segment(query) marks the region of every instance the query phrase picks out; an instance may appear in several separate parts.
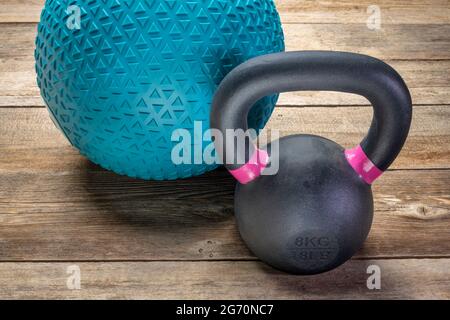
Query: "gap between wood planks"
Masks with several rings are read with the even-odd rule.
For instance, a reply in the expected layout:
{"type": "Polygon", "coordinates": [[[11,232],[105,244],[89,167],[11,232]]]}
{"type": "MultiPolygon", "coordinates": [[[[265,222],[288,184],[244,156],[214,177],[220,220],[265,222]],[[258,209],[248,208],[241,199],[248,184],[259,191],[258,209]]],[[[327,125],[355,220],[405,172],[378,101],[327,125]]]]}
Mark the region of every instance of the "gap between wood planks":
{"type": "MultiPolygon", "coordinates": [[[[239,258],[197,259],[124,259],[39,259],[21,260],[17,259],[5,260],[0,260],[0,264],[11,263],[28,263],[32,264],[49,263],[125,263],[129,262],[140,263],[163,262],[193,262],[191,263],[200,262],[242,262],[262,262],[258,257],[249,257],[247,258],[239,258]]],[[[366,256],[368,257],[358,256],[353,257],[348,261],[389,260],[431,260],[429,259],[438,260],[443,260],[450,259],[450,254],[448,255],[410,256],[412,255],[406,256],[366,256]]]]}
{"type": "MultiPolygon", "coordinates": [[[[276,105],[275,108],[297,109],[312,108],[325,108],[323,109],[329,108],[333,109],[334,108],[347,108],[345,107],[354,108],[372,108],[372,105],[368,104],[367,105],[351,104],[346,105],[336,104],[332,104],[328,105],[276,105]]],[[[16,106],[13,105],[9,106],[5,105],[6,106],[0,106],[0,108],[5,109],[44,109],[48,108],[44,105],[34,105],[26,106],[28,105],[16,106]]],[[[427,107],[437,107],[441,106],[450,107],[450,105],[435,103],[437,104],[414,104],[414,109],[422,107],[426,108],[427,107]]]]}

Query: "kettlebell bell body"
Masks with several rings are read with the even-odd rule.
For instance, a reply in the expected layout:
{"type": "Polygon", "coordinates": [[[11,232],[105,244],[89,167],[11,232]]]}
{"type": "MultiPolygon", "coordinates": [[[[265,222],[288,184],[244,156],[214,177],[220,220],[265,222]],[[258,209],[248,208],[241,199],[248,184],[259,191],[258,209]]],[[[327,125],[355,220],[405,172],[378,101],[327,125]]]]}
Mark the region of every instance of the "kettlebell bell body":
{"type": "Polygon", "coordinates": [[[222,132],[239,129],[246,130],[245,117],[253,101],[263,96],[277,92],[312,90],[345,92],[359,94],[367,98],[374,106],[374,117],[368,134],[357,148],[347,150],[334,142],[321,137],[309,135],[297,135],[285,137],[268,145],[264,150],[258,149],[246,135],[244,144],[250,147],[242,150],[236,146],[234,140],[223,134],[223,146],[217,145],[216,149],[226,167],[238,181],[235,193],[235,215],[242,238],[255,255],[275,268],[295,274],[316,274],[331,270],[351,258],[363,244],[369,233],[373,217],[373,200],[371,185],[393,162],[403,146],[409,131],[412,115],[412,105],[409,91],[400,76],[390,67],[381,61],[367,56],[348,53],[315,51],[273,54],[253,59],[238,67],[225,78],[215,95],[211,116],[211,126],[222,132]],[[269,175],[270,162],[278,161],[278,172],[269,175]]]}
{"type": "MultiPolygon", "coordinates": [[[[253,252],[264,261],[268,261],[275,267],[292,273],[307,274],[319,273],[334,268],[349,259],[360,247],[369,233],[373,215],[373,203],[371,187],[357,176],[349,165],[344,155],[344,148],[329,140],[318,136],[302,135],[294,135],[277,140],[279,151],[279,172],[275,175],[262,175],[252,183],[236,185],[235,208],[237,222],[243,239],[253,252]]],[[[266,148],[271,151],[271,144],[266,148]]]]}
{"type": "MultiPolygon", "coordinates": [[[[283,34],[278,13],[272,0],[231,0],[227,1],[205,0],[176,1],[152,0],[114,1],[110,0],[74,1],[47,0],[39,23],[35,54],[38,83],[53,120],[69,140],[82,154],[103,167],[128,176],[156,180],[183,178],[198,175],[217,167],[193,160],[188,163],[173,163],[171,151],[180,141],[172,136],[177,129],[185,129],[190,133],[192,150],[204,150],[211,142],[200,139],[200,148],[194,149],[194,135],[201,136],[209,127],[210,106],[214,92],[225,75],[238,65],[253,57],[284,50],[283,34]],[[202,132],[194,132],[195,122],[200,122],[202,132]]],[[[257,129],[263,128],[277,100],[277,94],[257,101],[248,118],[248,126],[257,129]]]]}

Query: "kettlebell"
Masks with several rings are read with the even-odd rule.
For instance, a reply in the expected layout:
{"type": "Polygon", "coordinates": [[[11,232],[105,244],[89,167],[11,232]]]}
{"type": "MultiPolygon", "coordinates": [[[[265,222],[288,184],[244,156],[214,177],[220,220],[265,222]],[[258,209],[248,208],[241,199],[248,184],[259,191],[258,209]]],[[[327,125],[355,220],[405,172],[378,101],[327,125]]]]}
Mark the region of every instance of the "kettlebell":
{"type": "Polygon", "coordinates": [[[238,181],[235,191],[235,214],[241,236],[252,252],[262,260],[276,268],[290,273],[307,275],[325,272],[336,268],[352,257],[363,244],[369,233],[373,217],[373,200],[371,185],[393,162],[402,148],[408,135],[412,117],[412,102],[407,86],[395,70],[380,60],[367,56],[349,53],[312,51],[271,54],[252,59],[236,68],[223,80],[214,98],[211,115],[211,127],[223,132],[223,145],[215,141],[219,158],[238,181]],[[294,135],[282,138],[277,143],[279,152],[275,153],[274,142],[260,150],[254,145],[249,136],[245,136],[247,148],[236,148],[235,138],[225,134],[226,130],[248,129],[246,119],[250,107],[262,97],[276,93],[307,90],[320,91],[335,91],[362,95],[373,104],[373,120],[368,134],[356,148],[346,150],[336,143],[325,138],[311,135],[294,135]],[[279,167],[277,174],[265,174],[277,156],[279,167]]]}
{"type": "MultiPolygon", "coordinates": [[[[284,39],[280,19],[273,0],[188,0],[132,0],[128,1],[106,0],[47,0],[39,22],[35,54],[38,85],[51,117],[72,145],[92,161],[119,174],[150,180],[169,180],[200,175],[217,167],[201,159],[197,161],[193,152],[190,160],[180,164],[173,161],[172,150],[180,143],[185,143],[190,149],[204,151],[212,141],[195,141],[194,136],[202,136],[209,128],[210,108],[214,92],[227,73],[250,58],[269,53],[284,51],[284,39]],[[191,137],[190,141],[180,141],[176,134],[180,130],[187,131],[191,137]]],[[[248,118],[249,127],[257,129],[263,128],[278,98],[274,95],[257,101],[248,118]]]]}

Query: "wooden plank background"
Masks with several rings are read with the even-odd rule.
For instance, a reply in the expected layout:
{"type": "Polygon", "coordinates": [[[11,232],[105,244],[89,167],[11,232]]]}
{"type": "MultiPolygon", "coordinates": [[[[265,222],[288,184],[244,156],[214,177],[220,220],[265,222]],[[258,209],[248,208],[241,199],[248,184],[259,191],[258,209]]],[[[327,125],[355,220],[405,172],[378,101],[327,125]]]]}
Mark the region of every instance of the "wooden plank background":
{"type": "MultiPolygon", "coordinates": [[[[284,25],[288,50],[342,50],[369,54],[385,60],[400,72],[411,89],[415,109],[412,131],[404,150],[392,168],[374,186],[376,214],[372,231],[366,244],[354,258],[339,269],[324,275],[309,277],[290,276],[274,270],[259,262],[246,248],[239,237],[233,217],[233,181],[223,169],[194,179],[172,182],[154,182],[135,180],[110,173],[91,163],[77,153],[51,123],[35,82],[33,54],[36,25],[43,0],[0,0],[0,298],[303,298],[450,298],[450,54],[450,2],[446,0],[365,0],[317,1],[283,0],[277,1],[284,25]],[[382,290],[372,292],[366,288],[366,267],[373,263],[382,267],[382,290]],[[82,273],[82,290],[68,291],[66,267],[72,264],[80,265],[82,273]],[[368,7],[375,4],[381,8],[382,30],[372,31],[367,28],[368,7]]],[[[371,119],[371,108],[365,99],[349,94],[307,92],[284,94],[267,128],[282,130],[283,134],[306,132],[326,136],[347,147],[355,144],[364,136],[371,119]]]]}
{"type": "Polygon", "coordinates": [[[123,262],[119,263],[103,262],[96,263],[90,262],[76,263],[82,271],[83,278],[80,290],[68,290],[66,285],[67,279],[66,269],[72,264],[64,263],[0,263],[1,282],[3,295],[13,298],[36,298],[36,291],[45,298],[98,299],[145,299],[149,298],[170,299],[207,299],[213,297],[220,297],[224,299],[352,299],[356,297],[367,299],[429,298],[431,296],[442,299],[448,299],[448,267],[449,259],[405,259],[400,260],[351,261],[339,269],[323,275],[306,277],[291,277],[276,271],[258,262],[236,261],[210,262],[201,261],[191,262],[154,261],[150,262],[123,262]],[[367,274],[363,272],[370,264],[378,264],[383,271],[383,279],[382,290],[372,291],[366,289],[367,274]],[[15,279],[15,281],[2,281],[6,279],[15,279]]]}

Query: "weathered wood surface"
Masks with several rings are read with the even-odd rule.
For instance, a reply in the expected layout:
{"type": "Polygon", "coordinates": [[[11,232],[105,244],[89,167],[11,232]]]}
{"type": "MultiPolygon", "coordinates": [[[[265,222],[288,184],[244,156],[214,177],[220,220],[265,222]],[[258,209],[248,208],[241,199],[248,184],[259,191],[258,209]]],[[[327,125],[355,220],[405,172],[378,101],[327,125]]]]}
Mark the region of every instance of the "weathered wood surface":
{"type": "MultiPolygon", "coordinates": [[[[340,50],[369,54],[385,60],[398,70],[410,87],[415,106],[412,130],[404,150],[390,171],[373,185],[376,211],[373,228],[365,245],[352,260],[333,272],[313,277],[299,277],[283,274],[260,263],[248,250],[239,237],[233,217],[233,181],[223,169],[197,178],[172,182],[151,182],[131,179],[103,170],[78,154],[51,123],[35,82],[33,54],[36,28],[43,0],[1,0],[0,5],[0,298],[231,298],[236,299],[281,298],[450,298],[450,48],[450,3],[446,0],[335,0],[314,1],[276,0],[284,25],[288,50],[340,50]],[[371,291],[366,288],[366,267],[371,264],[380,265],[382,272],[382,291],[371,291]],[[75,263],[81,267],[82,291],[68,291],[66,267],[75,263]],[[381,8],[381,30],[373,31],[367,27],[368,7],[374,4],[381,8]]],[[[363,98],[348,94],[303,92],[283,94],[268,127],[282,130],[282,135],[307,132],[328,137],[347,147],[355,145],[365,134],[371,119],[371,109],[363,98]]]]}
{"type": "MultiPolygon", "coordinates": [[[[192,260],[253,259],[238,235],[233,216],[234,182],[224,170],[193,179],[171,182],[148,182],[119,176],[93,167],[84,171],[67,172],[13,173],[0,174],[0,261],[66,260],[192,260]]],[[[375,206],[376,210],[372,231],[367,242],[356,257],[363,259],[378,257],[450,257],[449,231],[450,227],[450,199],[448,189],[450,182],[450,170],[414,171],[389,171],[374,187],[375,206]]]]}
{"type": "Polygon", "coordinates": [[[81,290],[69,290],[67,284],[68,279],[67,268],[73,266],[73,263],[0,263],[0,298],[57,299],[104,299],[108,298],[121,299],[192,299],[192,297],[207,299],[396,299],[450,299],[450,259],[406,259],[395,260],[350,261],[340,268],[329,273],[316,276],[303,277],[286,275],[257,262],[129,262],[107,263],[75,263],[80,269],[81,290]],[[366,268],[371,265],[378,265],[381,270],[381,290],[368,290],[366,268]]]}
{"type": "Polygon", "coordinates": [[[379,7],[381,15],[381,21],[383,25],[402,24],[446,24],[450,23],[450,8],[448,0],[379,0],[375,1],[369,0],[336,0],[314,1],[290,0],[275,0],[282,19],[283,23],[324,23],[347,24],[366,24],[374,10],[370,7],[376,5],[379,7]]]}
{"type": "MultiPolygon", "coordinates": [[[[402,76],[409,87],[413,100],[416,105],[423,105],[450,104],[450,60],[442,61],[388,61],[402,76]]],[[[44,103],[40,95],[36,82],[36,76],[34,70],[34,60],[31,49],[29,53],[28,57],[0,57],[0,107],[20,107],[24,106],[43,107],[44,103]]],[[[306,92],[283,93],[279,100],[279,105],[320,105],[335,106],[358,105],[368,105],[368,101],[365,99],[356,95],[340,93],[306,92]]]]}
{"type": "MultiPolygon", "coordinates": [[[[46,170],[54,171],[61,170],[73,170],[73,168],[84,168],[86,164],[75,150],[69,146],[64,137],[55,127],[49,118],[47,110],[40,108],[2,108],[0,112],[0,147],[3,151],[0,155],[0,172],[46,170]]],[[[282,135],[298,133],[308,133],[324,136],[336,141],[347,148],[358,144],[367,132],[371,121],[372,111],[370,107],[335,107],[331,108],[321,107],[277,107],[268,125],[268,130],[280,130],[282,135]]],[[[415,107],[411,132],[406,144],[400,156],[393,165],[392,169],[425,169],[450,168],[450,105],[442,106],[423,106],[415,107]]]]}
{"type": "MultiPolygon", "coordinates": [[[[384,24],[441,24],[450,23],[450,8],[447,0],[378,0],[375,2],[371,0],[338,0],[316,1],[292,0],[275,0],[282,19],[283,23],[287,24],[292,23],[331,23],[354,24],[354,23],[365,24],[372,12],[367,7],[374,5],[378,5],[381,10],[381,19],[384,24]]],[[[17,22],[38,22],[44,0],[3,0],[0,4],[0,23],[17,22]]]]}
{"type": "MultiPolygon", "coordinates": [[[[239,238],[232,215],[234,182],[225,171],[221,171],[193,179],[174,182],[146,182],[119,176],[101,169],[79,155],[64,139],[50,120],[45,109],[27,109],[0,109],[0,118],[3,124],[0,128],[0,200],[0,233],[4,238],[0,242],[0,260],[19,260],[98,259],[102,260],[147,259],[239,259],[252,257],[239,238]]],[[[449,192],[450,178],[450,130],[448,122],[450,107],[417,107],[415,117],[421,120],[415,122],[408,143],[396,164],[396,169],[410,169],[389,172],[374,187],[377,212],[372,233],[366,245],[357,257],[449,256],[450,200],[449,192]],[[443,170],[416,170],[426,168],[440,168],[443,170]]],[[[308,108],[278,108],[268,126],[273,129],[282,128],[285,135],[303,131],[330,137],[348,146],[355,144],[362,138],[370,122],[371,111],[369,107],[355,108],[308,108]]]]}
{"type": "MultiPolygon", "coordinates": [[[[413,27],[400,25],[386,26],[386,29],[378,32],[371,31],[364,26],[357,25],[309,24],[289,24],[285,26],[287,50],[334,50],[349,51],[372,55],[386,60],[396,68],[405,79],[411,89],[415,104],[443,104],[450,103],[450,83],[449,79],[450,55],[450,41],[447,35],[450,34],[450,25],[418,25],[413,27]],[[415,41],[409,41],[413,37],[415,41]],[[425,61],[413,61],[419,59],[425,61]]],[[[0,106],[43,106],[36,83],[33,53],[36,24],[7,24],[1,25],[0,42],[0,106]]],[[[326,97],[321,93],[290,93],[282,95],[279,104],[284,105],[354,105],[367,103],[364,99],[353,95],[337,94],[331,94],[326,97]]]]}

